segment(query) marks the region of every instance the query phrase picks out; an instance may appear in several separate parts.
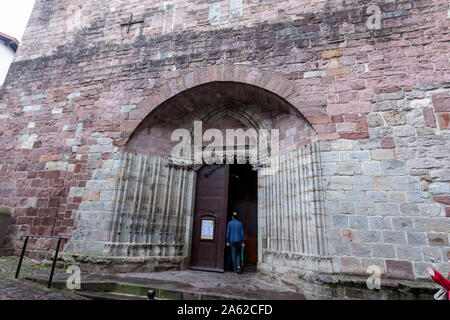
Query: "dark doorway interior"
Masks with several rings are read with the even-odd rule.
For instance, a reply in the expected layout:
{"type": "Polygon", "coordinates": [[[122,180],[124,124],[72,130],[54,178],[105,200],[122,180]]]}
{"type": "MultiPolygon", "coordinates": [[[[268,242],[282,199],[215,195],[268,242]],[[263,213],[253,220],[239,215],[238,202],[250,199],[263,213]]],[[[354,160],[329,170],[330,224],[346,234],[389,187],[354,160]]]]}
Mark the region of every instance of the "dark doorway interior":
{"type": "MultiPolygon", "coordinates": [[[[229,165],[228,199],[227,222],[231,220],[231,215],[233,211],[237,211],[239,219],[244,224],[244,231],[247,239],[244,254],[244,270],[249,271],[253,270],[256,271],[256,266],[258,258],[258,241],[257,232],[258,228],[257,221],[257,171],[253,170],[251,165],[247,164],[243,165],[229,165]]],[[[226,249],[225,256],[225,262],[227,262],[227,256],[228,252],[226,249]]]]}

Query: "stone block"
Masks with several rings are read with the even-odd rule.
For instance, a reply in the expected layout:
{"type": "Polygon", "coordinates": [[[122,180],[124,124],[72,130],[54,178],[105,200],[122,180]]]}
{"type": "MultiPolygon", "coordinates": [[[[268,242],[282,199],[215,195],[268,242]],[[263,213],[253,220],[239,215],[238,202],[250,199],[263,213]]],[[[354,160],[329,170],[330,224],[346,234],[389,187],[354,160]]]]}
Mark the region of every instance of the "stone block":
{"type": "Polygon", "coordinates": [[[399,204],[391,203],[379,203],[377,204],[376,205],[378,214],[381,215],[399,216],[400,215],[400,211],[399,204]]]}
{"type": "Polygon", "coordinates": [[[355,204],[356,209],[356,213],[360,215],[371,216],[377,215],[377,211],[376,207],[373,203],[369,202],[359,202],[355,204]]]}
{"type": "Polygon", "coordinates": [[[402,126],[394,127],[394,136],[401,138],[412,137],[416,135],[416,131],[413,126],[409,125],[404,125],[402,126]]]}
{"type": "Polygon", "coordinates": [[[369,150],[380,149],[381,146],[380,141],[379,139],[365,139],[363,140],[356,141],[355,150],[369,150]]]}
{"type": "MultiPolygon", "coordinates": [[[[450,182],[450,169],[445,169],[439,170],[441,169],[437,170],[432,170],[430,173],[431,176],[435,181],[450,182]]],[[[442,153],[436,156],[439,157],[446,158],[449,153],[450,155],[450,148],[447,149],[443,148],[436,149],[443,152],[442,153]]]]}
{"type": "Polygon", "coordinates": [[[355,176],[354,179],[354,190],[361,191],[372,190],[374,189],[374,185],[373,178],[369,176],[355,176]]]}
{"type": "Polygon", "coordinates": [[[72,93],[68,95],[67,94],[67,99],[70,100],[75,99],[73,98],[77,98],[81,96],[81,93],[79,92],[74,92],[72,93]]]}
{"type": "Polygon", "coordinates": [[[242,0],[231,0],[230,3],[230,16],[231,18],[238,17],[242,16],[243,12],[242,13],[243,7],[243,5],[242,0]]]}
{"type": "Polygon", "coordinates": [[[428,242],[427,238],[426,233],[420,232],[407,232],[407,243],[412,246],[428,246],[428,242]]]}
{"type": "Polygon", "coordinates": [[[208,20],[211,25],[218,25],[220,24],[221,16],[221,2],[213,2],[215,3],[211,3],[209,7],[209,11],[208,20]]]}
{"type": "Polygon", "coordinates": [[[430,193],[434,195],[449,195],[450,193],[450,183],[432,183],[431,185],[430,183],[429,189],[430,193]]]}
{"type": "Polygon", "coordinates": [[[101,190],[99,200],[102,201],[112,201],[113,199],[113,190],[101,190]]]}
{"type": "Polygon", "coordinates": [[[391,217],[381,217],[375,216],[377,217],[369,217],[369,224],[370,230],[392,230],[393,226],[392,227],[391,217]]]}
{"type": "Polygon", "coordinates": [[[423,158],[421,159],[412,159],[408,160],[408,165],[409,169],[428,169],[441,168],[441,164],[438,160],[434,159],[427,158],[423,158]]]}
{"type": "Polygon", "coordinates": [[[448,205],[450,205],[450,196],[435,196],[434,199],[434,201],[448,205]]]}
{"type": "Polygon", "coordinates": [[[415,229],[414,228],[413,219],[410,217],[392,217],[392,221],[393,229],[396,230],[406,230],[410,231],[415,229]]]}
{"type": "Polygon", "coordinates": [[[348,175],[361,174],[361,170],[360,165],[358,162],[339,162],[337,165],[337,172],[335,173],[342,175],[348,175]]]}
{"type": "Polygon", "coordinates": [[[337,170],[337,163],[335,162],[322,162],[322,175],[325,176],[331,176],[336,174],[337,170]]]}
{"type": "Polygon", "coordinates": [[[401,244],[407,244],[406,236],[406,232],[404,231],[383,231],[383,239],[384,243],[401,244]]]}
{"type": "Polygon", "coordinates": [[[353,141],[343,140],[339,140],[335,141],[332,141],[330,144],[331,149],[337,151],[349,151],[354,149],[354,143],[353,141]]]}
{"type": "Polygon", "coordinates": [[[427,192],[417,191],[411,191],[407,192],[407,199],[409,203],[417,203],[428,202],[430,198],[429,194],[427,192]]]}
{"type": "Polygon", "coordinates": [[[322,162],[334,162],[338,161],[338,153],[335,151],[331,151],[329,152],[322,152],[321,154],[321,158],[322,162]]]}
{"type": "Polygon", "coordinates": [[[321,54],[321,58],[324,59],[329,59],[335,57],[341,57],[343,54],[343,50],[339,49],[341,50],[327,50],[322,52],[321,54]]]}
{"type": "Polygon", "coordinates": [[[395,143],[394,139],[389,138],[387,139],[382,139],[380,143],[381,148],[384,149],[394,149],[395,147],[395,143]]]}
{"type": "Polygon", "coordinates": [[[430,277],[426,269],[430,267],[429,263],[419,262],[413,262],[413,266],[414,274],[417,279],[425,279],[429,281],[430,277]]]}
{"type": "Polygon", "coordinates": [[[370,258],[371,256],[371,245],[358,243],[350,243],[351,251],[352,256],[357,257],[363,257],[370,258]]]}
{"type": "Polygon", "coordinates": [[[334,201],[327,201],[325,204],[325,210],[326,214],[335,214],[340,213],[338,209],[338,202],[334,201]]]}
{"type": "Polygon", "coordinates": [[[448,233],[428,233],[427,236],[429,245],[432,246],[441,246],[448,247],[449,245],[448,233]]]}
{"type": "Polygon", "coordinates": [[[441,216],[442,209],[441,205],[437,204],[438,203],[424,204],[421,203],[417,205],[418,207],[419,212],[421,216],[425,216],[436,217],[441,216]]]}
{"type": "Polygon", "coordinates": [[[340,260],[341,269],[341,273],[346,274],[359,275],[363,274],[363,271],[360,259],[352,257],[341,257],[340,260]]]}
{"type": "Polygon", "coordinates": [[[364,271],[366,276],[369,275],[373,274],[373,271],[369,272],[370,271],[369,268],[373,268],[373,266],[377,266],[380,270],[381,271],[381,275],[385,274],[386,270],[385,261],[382,259],[377,259],[369,258],[371,259],[366,258],[362,258],[361,261],[363,268],[364,271]]]}
{"type": "Polygon", "coordinates": [[[343,242],[360,243],[361,241],[361,235],[360,230],[350,229],[343,229],[342,232],[342,240],[343,242]]]}
{"type": "Polygon", "coordinates": [[[340,229],[344,229],[349,227],[348,216],[346,215],[334,215],[333,218],[333,224],[334,228],[340,229]]]}
{"type": "Polygon", "coordinates": [[[45,165],[45,170],[50,171],[67,171],[68,166],[68,162],[58,161],[54,161],[52,162],[47,162],[45,165]]]}
{"type": "Polygon", "coordinates": [[[381,161],[381,167],[383,175],[388,175],[386,176],[393,175],[404,175],[407,173],[406,166],[406,162],[398,160],[383,160],[385,161],[381,161]]]}
{"type": "Polygon", "coordinates": [[[372,160],[391,160],[395,159],[395,154],[393,149],[379,149],[375,150],[372,150],[370,151],[372,160]]]}
{"type": "Polygon", "coordinates": [[[406,123],[406,115],[405,111],[392,110],[394,111],[385,112],[384,111],[383,116],[388,126],[394,126],[405,125],[406,123]]]}
{"type": "Polygon", "coordinates": [[[71,187],[69,193],[69,197],[81,197],[83,195],[84,189],[85,188],[77,187],[71,187]]]}
{"type": "Polygon", "coordinates": [[[381,243],[382,241],[382,233],[381,231],[363,230],[361,232],[361,238],[363,242],[374,243],[381,243]]]}
{"type": "Polygon", "coordinates": [[[381,173],[380,161],[362,161],[361,164],[362,174],[368,176],[373,176],[380,175],[381,173]]]}
{"type": "Polygon", "coordinates": [[[398,102],[396,101],[388,100],[386,101],[378,102],[374,104],[372,104],[372,111],[374,112],[393,111],[398,110],[398,102]]]}
{"type": "Polygon", "coordinates": [[[377,258],[381,258],[385,259],[396,258],[396,254],[395,252],[394,245],[388,244],[373,244],[372,247],[372,257],[377,258]]]}
{"type": "Polygon", "coordinates": [[[337,243],[341,243],[342,241],[342,231],[341,229],[331,228],[327,231],[326,237],[329,243],[332,244],[337,243]]]}
{"type": "Polygon", "coordinates": [[[370,160],[370,155],[369,151],[365,150],[360,151],[360,150],[356,151],[341,151],[340,154],[340,160],[343,161],[353,161],[370,160]]]}
{"type": "Polygon", "coordinates": [[[353,177],[343,176],[333,176],[328,184],[328,190],[335,190],[339,191],[346,190],[352,190],[353,188],[353,177]]]}
{"type": "Polygon", "coordinates": [[[345,202],[341,201],[339,204],[339,213],[344,214],[354,214],[355,212],[355,206],[353,202],[345,202]]]}
{"type": "Polygon", "coordinates": [[[326,194],[326,200],[331,200],[329,201],[338,200],[345,200],[346,197],[345,192],[341,191],[327,191],[326,194]]]}
{"type": "Polygon", "coordinates": [[[398,192],[392,191],[388,193],[388,200],[391,202],[395,202],[402,203],[406,201],[406,198],[405,193],[401,192],[398,192]]]}
{"type": "Polygon", "coordinates": [[[380,127],[384,126],[384,121],[382,117],[378,115],[370,115],[368,116],[367,117],[367,122],[369,127],[372,128],[376,127],[380,127]]]}
{"type": "Polygon", "coordinates": [[[368,221],[368,217],[364,216],[350,216],[349,218],[349,222],[350,228],[355,229],[367,229],[369,228],[368,221]]]}
{"type": "Polygon", "coordinates": [[[388,100],[399,100],[404,98],[405,97],[405,93],[402,91],[397,91],[399,92],[388,93],[378,94],[376,97],[376,101],[379,102],[385,101],[388,100]]]}
{"type": "Polygon", "coordinates": [[[449,233],[450,233],[450,219],[449,219],[445,217],[414,217],[414,226],[415,224],[416,231],[423,232],[449,233]]]}
{"type": "Polygon", "coordinates": [[[409,176],[406,176],[402,177],[398,177],[397,180],[397,186],[398,190],[419,190],[420,188],[420,178],[416,177],[409,176]]]}
{"type": "Polygon", "coordinates": [[[314,78],[325,77],[326,75],[326,71],[322,70],[318,70],[316,71],[309,71],[304,73],[304,78],[306,79],[310,78],[314,78]]]}
{"type": "Polygon", "coordinates": [[[408,203],[402,203],[400,206],[400,213],[404,216],[418,216],[419,214],[419,209],[416,204],[408,203]]]}
{"type": "Polygon", "coordinates": [[[397,177],[374,177],[374,186],[375,190],[383,190],[381,191],[396,190],[397,188],[397,177]]]}
{"type": "Polygon", "coordinates": [[[360,201],[365,200],[365,196],[363,191],[347,191],[346,193],[345,191],[346,197],[345,199],[348,201],[360,201]]]}
{"type": "Polygon", "coordinates": [[[423,256],[424,262],[430,263],[434,263],[433,264],[442,262],[442,258],[441,253],[439,248],[433,247],[422,247],[421,249],[423,256]]]}
{"type": "Polygon", "coordinates": [[[441,130],[450,130],[450,113],[443,113],[437,115],[439,126],[441,130]]]}
{"type": "Polygon", "coordinates": [[[386,192],[378,191],[369,191],[368,193],[367,191],[366,198],[369,200],[375,202],[386,202],[387,200],[387,196],[386,192]]]}
{"type": "Polygon", "coordinates": [[[396,246],[397,251],[398,259],[409,261],[411,261],[422,262],[423,260],[422,254],[419,248],[415,246],[401,245],[396,246]]]}
{"type": "Polygon", "coordinates": [[[408,261],[407,261],[386,260],[386,276],[392,278],[397,279],[414,280],[414,275],[412,263],[408,261]]]}
{"type": "Polygon", "coordinates": [[[351,256],[351,250],[350,245],[349,243],[345,243],[340,242],[332,244],[331,245],[334,250],[334,254],[338,255],[339,256],[351,256]]]}
{"type": "Polygon", "coordinates": [[[23,112],[27,112],[40,111],[42,106],[40,105],[32,105],[28,106],[24,106],[22,110],[23,112]]]}

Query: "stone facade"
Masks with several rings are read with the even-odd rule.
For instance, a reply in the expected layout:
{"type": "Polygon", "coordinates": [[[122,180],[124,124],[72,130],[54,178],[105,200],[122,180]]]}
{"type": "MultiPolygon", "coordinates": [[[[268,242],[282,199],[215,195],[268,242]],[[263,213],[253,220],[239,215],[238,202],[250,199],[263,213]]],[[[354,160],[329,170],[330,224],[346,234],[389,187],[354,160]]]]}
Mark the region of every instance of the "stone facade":
{"type": "MultiPolygon", "coordinates": [[[[127,157],[152,163],[165,157],[173,145],[169,138],[174,127],[188,128],[204,110],[220,111],[225,120],[212,113],[208,125],[240,123],[246,128],[276,128],[280,130],[280,154],[272,156],[272,173],[276,181],[266,177],[267,168],[259,170],[260,272],[294,273],[298,270],[356,275],[367,275],[370,266],[378,265],[385,277],[407,279],[426,277],[424,268],[433,265],[444,272],[448,270],[450,218],[450,119],[449,6],[447,0],[369,1],[319,0],[276,1],[226,0],[213,2],[185,0],[163,1],[75,1],[37,0],[27,30],[0,95],[0,204],[14,209],[5,253],[19,253],[19,234],[67,235],[71,240],[64,250],[68,254],[142,258],[154,263],[160,257],[166,257],[166,264],[182,265],[181,259],[189,255],[190,205],[192,178],[171,181],[169,177],[192,177],[192,171],[164,174],[169,167],[161,166],[161,175],[144,175],[147,179],[163,177],[175,200],[185,196],[178,222],[173,225],[183,241],[169,238],[175,251],[120,251],[120,243],[136,243],[137,235],[121,242],[115,233],[121,221],[141,221],[141,209],[117,210],[117,205],[138,197],[136,186],[126,190],[125,169],[137,174],[139,164],[127,167],[122,160],[127,157]],[[369,23],[374,16],[368,10],[372,4],[379,8],[379,28],[369,23]],[[137,220],[121,220],[120,214],[127,216],[136,214],[137,220]],[[132,13],[136,25],[124,25],[132,13]],[[311,227],[301,229],[303,218],[311,227]],[[268,217],[280,223],[274,226],[268,217]]],[[[48,258],[51,243],[46,240],[30,240],[30,257],[48,258]]],[[[163,214],[160,225],[171,230],[165,219],[174,215],[173,210],[156,205],[153,213],[163,214]]]]}

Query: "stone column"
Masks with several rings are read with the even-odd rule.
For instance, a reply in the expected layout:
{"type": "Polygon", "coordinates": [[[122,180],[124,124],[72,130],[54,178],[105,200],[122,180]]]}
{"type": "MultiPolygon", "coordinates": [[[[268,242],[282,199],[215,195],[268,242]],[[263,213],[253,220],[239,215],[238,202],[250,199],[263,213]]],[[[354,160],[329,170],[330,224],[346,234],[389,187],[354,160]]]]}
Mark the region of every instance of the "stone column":
{"type": "Polygon", "coordinates": [[[121,167],[121,174],[117,184],[117,189],[114,196],[114,203],[108,241],[105,247],[105,254],[110,256],[155,257],[178,257],[188,255],[190,231],[192,227],[193,197],[195,178],[195,172],[186,168],[168,166],[168,162],[163,158],[129,154],[124,154],[121,167]]]}
{"type": "Polygon", "coordinates": [[[260,238],[259,243],[260,256],[258,261],[265,263],[310,269],[317,269],[317,258],[326,257],[328,253],[326,239],[326,223],[323,199],[323,187],[320,156],[320,150],[315,142],[300,149],[272,158],[270,167],[261,169],[259,174],[258,185],[258,216],[260,228],[259,233],[260,238]]]}

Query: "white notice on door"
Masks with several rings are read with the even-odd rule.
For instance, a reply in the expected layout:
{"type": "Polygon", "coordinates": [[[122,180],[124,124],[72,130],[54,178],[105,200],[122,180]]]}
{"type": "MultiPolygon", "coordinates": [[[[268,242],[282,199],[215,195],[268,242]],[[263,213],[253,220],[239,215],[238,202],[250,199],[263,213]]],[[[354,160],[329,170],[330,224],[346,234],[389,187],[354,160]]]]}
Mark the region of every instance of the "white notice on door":
{"type": "Polygon", "coordinates": [[[204,240],[213,240],[214,236],[214,220],[208,220],[204,219],[206,220],[202,220],[201,235],[201,239],[204,240]]]}

